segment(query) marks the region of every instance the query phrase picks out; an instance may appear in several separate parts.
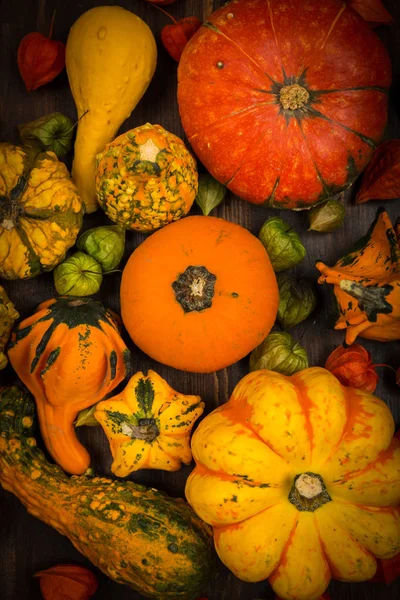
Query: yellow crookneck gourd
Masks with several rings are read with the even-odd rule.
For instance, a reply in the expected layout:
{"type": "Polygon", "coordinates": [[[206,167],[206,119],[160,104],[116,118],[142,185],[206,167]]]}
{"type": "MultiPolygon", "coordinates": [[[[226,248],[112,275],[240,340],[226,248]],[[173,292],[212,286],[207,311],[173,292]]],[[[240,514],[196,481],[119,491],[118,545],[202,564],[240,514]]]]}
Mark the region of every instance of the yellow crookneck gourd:
{"type": "Polygon", "coordinates": [[[72,177],[89,214],[98,208],[95,191],[95,157],[115,136],[120,126],[130,115],[145,92],[155,71],[157,56],[156,42],[150,29],[138,16],[129,11],[117,6],[99,6],[86,12],[75,22],[70,31],[66,48],[66,68],[79,119],[76,138],[72,177]]]}
{"type": "Polygon", "coordinates": [[[119,477],[125,477],[134,471],[145,468],[175,471],[181,467],[182,463],[189,464],[192,458],[189,442],[192,428],[196,420],[204,411],[204,404],[199,396],[181,394],[170,387],[168,383],[154,371],[149,370],[147,376],[140,372],[136,373],[122,392],[112,398],[98,403],[94,415],[103,428],[109,440],[113,459],[112,472],[119,477]]]}

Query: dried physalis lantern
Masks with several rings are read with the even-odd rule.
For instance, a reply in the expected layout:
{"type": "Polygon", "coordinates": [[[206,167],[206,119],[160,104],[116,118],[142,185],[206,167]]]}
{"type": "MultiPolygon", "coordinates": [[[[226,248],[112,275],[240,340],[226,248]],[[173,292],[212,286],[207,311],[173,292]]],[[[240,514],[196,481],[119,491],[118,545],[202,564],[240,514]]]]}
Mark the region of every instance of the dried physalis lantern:
{"type": "Polygon", "coordinates": [[[40,588],[43,600],[81,600],[88,600],[96,593],[98,586],[97,579],[93,573],[87,569],[78,565],[63,564],[55,566],[43,571],[37,572],[34,576],[40,578],[40,588]]]}

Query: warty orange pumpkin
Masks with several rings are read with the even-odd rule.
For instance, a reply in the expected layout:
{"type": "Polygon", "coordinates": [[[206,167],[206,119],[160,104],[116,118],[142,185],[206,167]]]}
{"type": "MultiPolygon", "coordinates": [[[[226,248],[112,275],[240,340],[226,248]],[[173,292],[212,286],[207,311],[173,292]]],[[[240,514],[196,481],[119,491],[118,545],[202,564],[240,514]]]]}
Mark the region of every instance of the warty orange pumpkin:
{"type": "Polygon", "coordinates": [[[267,336],[275,320],[278,304],[278,290],[275,276],[266,250],[258,239],[241,226],[215,217],[191,216],[171,224],[147,238],[132,254],[123,272],[121,287],[121,312],[123,321],[134,343],[152,358],[178,369],[195,372],[211,372],[227,367],[247,355],[267,336]]]}
{"type": "Polygon", "coordinates": [[[376,558],[384,559],[394,557],[400,550],[400,441],[394,438],[394,422],[389,409],[384,402],[364,391],[343,387],[333,375],[323,368],[310,368],[289,377],[265,370],[249,373],[236,387],[229,402],[215,410],[201,422],[192,439],[192,452],[197,465],[187,481],[186,497],[199,516],[214,528],[214,540],[217,552],[223,563],[240,579],[253,583],[268,578],[276,594],[284,600],[317,600],[326,589],[331,578],[352,582],[369,580],[377,569],[376,558]]]}
{"type": "Polygon", "coordinates": [[[387,52],[378,38],[361,16],[343,2],[335,0],[234,0],[216,11],[187,44],[180,61],[178,72],[178,103],[183,126],[194,151],[213,176],[239,196],[253,203],[288,209],[302,209],[326,200],[349,186],[368,163],[383,134],[387,118],[388,90],[391,83],[391,66],[387,52]]]}

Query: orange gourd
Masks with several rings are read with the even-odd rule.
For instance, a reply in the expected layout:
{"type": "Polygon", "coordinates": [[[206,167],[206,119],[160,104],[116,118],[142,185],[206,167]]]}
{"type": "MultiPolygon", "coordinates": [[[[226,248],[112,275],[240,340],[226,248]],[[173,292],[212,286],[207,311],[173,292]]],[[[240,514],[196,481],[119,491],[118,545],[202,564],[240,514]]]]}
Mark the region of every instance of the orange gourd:
{"type": "Polygon", "coordinates": [[[76,437],[73,424],[78,412],[98,402],[117,387],[130,371],[130,353],[119,334],[116,316],[98,302],[87,298],[61,297],[46,301],[39,305],[35,313],[20,323],[14,331],[8,353],[11,364],[19,377],[35,397],[42,436],[50,455],[66,472],[73,474],[83,474],[91,464],[89,454],[76,437]]]}
{"type": "Polygon", "coordinates": [[[384,209],[379,209],[376,218],[365,237],[358,241],[354,249],[337,262],[333,268],[329,267],[322,262],[317,262],[316,266],[321,274],[318,283],[332,284],[338,309],[335,329],[346,331],[346,345],[352,345],[358,336],[384,342],[392,341],[400,339],[400,250],[395,231],[388,214],[384,209]]]}
{"type": "Polygon", "coordinates": [[[215,217],[191,216],[171,224],[147,238],[133,253],[124,269],[121,287],[121,309],[123,321],[135,344],[151,357],[165,364],[183,370],[195,372],[213,372],[232,364],[247,355],[267,336],[275,320],[278,304],[278,292],[276,280],[267,252],[259,240],[244,228],[236,224],[215,217]]]}

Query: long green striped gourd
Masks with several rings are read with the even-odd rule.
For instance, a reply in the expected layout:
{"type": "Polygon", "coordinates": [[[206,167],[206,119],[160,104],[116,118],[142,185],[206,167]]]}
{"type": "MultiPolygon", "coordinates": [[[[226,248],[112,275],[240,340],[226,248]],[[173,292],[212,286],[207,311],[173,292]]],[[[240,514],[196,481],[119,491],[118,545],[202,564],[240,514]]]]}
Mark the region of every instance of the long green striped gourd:
{"type": "Polygon", "coordinates": [[[213,569],[212,540],[209,527],[201,521],[184,500],[171,498],[159,491],[129,482],[96,477],[79,476],[67,477],[60,468],[48,462],[32,436],[35,424],[35,407],[30,394],[14,386],[0,390],[0,482],[3,487],[17,496],[30,513],[68,537],[77,549],[108,576],[118,582],[129,586],[147,597],[161,600],[191,600],[197,598],[213,569]]]}

